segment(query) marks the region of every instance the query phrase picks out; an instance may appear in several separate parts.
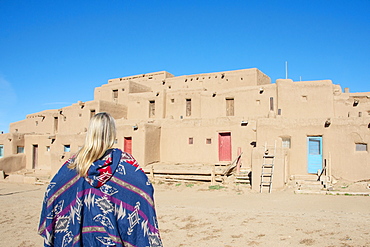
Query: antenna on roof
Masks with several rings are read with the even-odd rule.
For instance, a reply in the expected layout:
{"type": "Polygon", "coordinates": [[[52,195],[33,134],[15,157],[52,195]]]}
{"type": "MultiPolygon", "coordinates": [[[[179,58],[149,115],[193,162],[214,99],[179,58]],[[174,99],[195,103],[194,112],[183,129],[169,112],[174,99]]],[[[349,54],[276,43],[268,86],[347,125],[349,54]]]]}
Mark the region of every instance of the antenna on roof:
{"type": "Polygon", "coordinates": [[[286,60],[285,65],[286,75],[286,79],[288,79],[288,63],[286,60]]]}

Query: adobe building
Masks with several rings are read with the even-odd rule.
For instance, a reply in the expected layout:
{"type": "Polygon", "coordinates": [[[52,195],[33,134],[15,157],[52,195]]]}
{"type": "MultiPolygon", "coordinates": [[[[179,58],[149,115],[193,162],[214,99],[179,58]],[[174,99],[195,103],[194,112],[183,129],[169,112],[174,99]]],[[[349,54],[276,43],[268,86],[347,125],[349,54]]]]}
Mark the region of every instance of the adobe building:
{"type": "Polygon", "coordinates": [[[272,84],[269,77],[256,68],[233,71],[179,76],[174,76],[166,71],[113,79],[100,87],[95,88],[93,101],[76,103],[61,109],[44,111],[28,115],[25,120],[10,124],[10,133],[0,135],[0,170],[10,173],[22,169],[44,172],[53,175],[58,170],[62,163],[82,146],[89,120],[96,113],[105,111],[112,114],[116,121],[118,134],[115,146],[133,154],[143,167],[153,163],[170,164],[229,164],[242,152],[241,161],[242,167],[250,171],[252,179],[252,188],[258,190],[260,185],[262,168],[268,155],[273,155],[274,170],[273,185],[275,189],[283,188],[292,177],[317,174],[324,170],[328,178],[345,179],[351,181],[370,180],[370,156],[369,152],[370,134],[370,93],[350,93],[347,89],[343,93],[340,86],[334,84],[329,80],[295,82],[289,79],[280,79],[272,84]]]}

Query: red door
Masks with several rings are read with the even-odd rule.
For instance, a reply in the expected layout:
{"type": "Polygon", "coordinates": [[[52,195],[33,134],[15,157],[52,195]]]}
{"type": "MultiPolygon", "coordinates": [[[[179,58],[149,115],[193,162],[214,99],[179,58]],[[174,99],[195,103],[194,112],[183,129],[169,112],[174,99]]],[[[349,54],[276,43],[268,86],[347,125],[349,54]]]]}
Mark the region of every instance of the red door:
{"type": "Polygon", "coordinates": [[[219,133],[219,161],[231,161],[231,133],[229,132],[225,132],[227,133],[219,133]]]}
{"type": "Polygon", "coordinates": [[[126,152],[130,154],[132,154],[132,137],[124,137],[124,152],[126,152]]]}

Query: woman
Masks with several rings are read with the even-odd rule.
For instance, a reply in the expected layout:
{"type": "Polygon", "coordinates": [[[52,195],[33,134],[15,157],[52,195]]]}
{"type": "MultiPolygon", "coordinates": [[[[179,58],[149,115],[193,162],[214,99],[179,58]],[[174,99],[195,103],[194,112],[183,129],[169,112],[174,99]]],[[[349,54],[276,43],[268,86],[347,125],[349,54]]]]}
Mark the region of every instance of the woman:
{"type": "Polygon", "coordinates": [[[115,120],[107,113],[98,113],[91,119],[84,144],[77,154],[65,163],[51,181],[46,191],[41,214],[39,229],[39,234],[44,237],[44,246],[130,246],[162,246],[158,230],[153,198],[153,188],[145,174],[131,155],[118,149],[112,149],[116,138],[115,120]]]}

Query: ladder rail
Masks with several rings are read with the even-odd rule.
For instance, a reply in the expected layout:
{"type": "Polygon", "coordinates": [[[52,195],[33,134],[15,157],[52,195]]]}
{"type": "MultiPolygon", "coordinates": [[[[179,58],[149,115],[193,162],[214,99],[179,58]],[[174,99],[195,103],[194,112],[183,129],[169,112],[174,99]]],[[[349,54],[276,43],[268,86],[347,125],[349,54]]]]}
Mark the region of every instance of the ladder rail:
{"type": "Polygon", "coordinates": [[[267,142],[265,144],[265,148],[263,157],[263,161],[261,174],[260,193],[262,193],[262,191],[263,187],[268,186],[269,190],[268,190],[270,194],[272,190],[273,175],[274,171],[274,167],[276,148],[276,139],[273,148],[272,152],[268,149],[267,142]]]}

